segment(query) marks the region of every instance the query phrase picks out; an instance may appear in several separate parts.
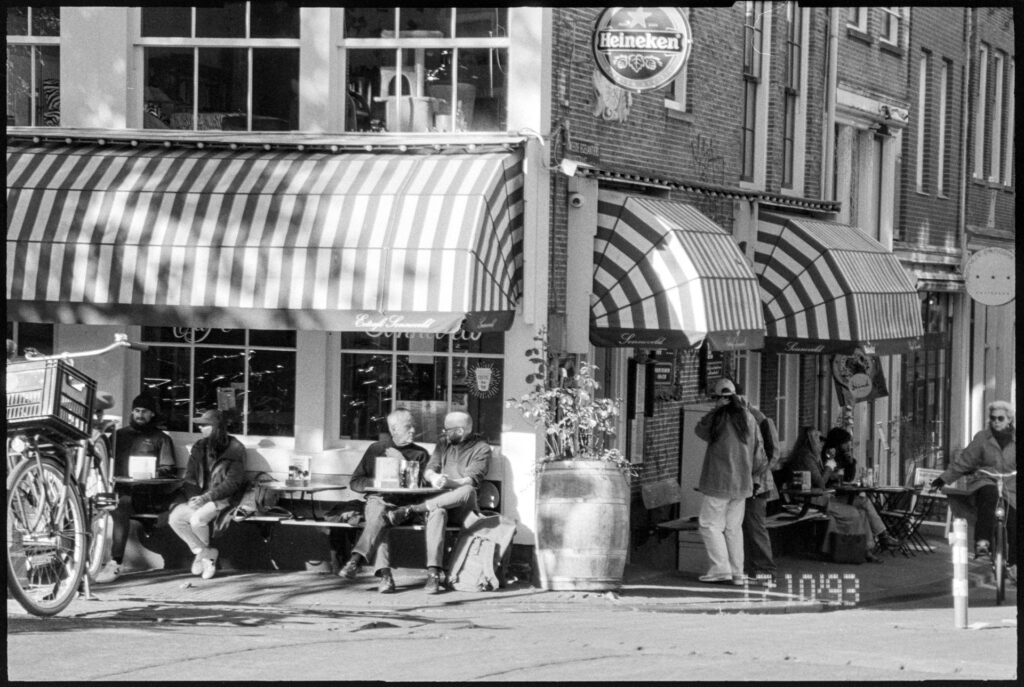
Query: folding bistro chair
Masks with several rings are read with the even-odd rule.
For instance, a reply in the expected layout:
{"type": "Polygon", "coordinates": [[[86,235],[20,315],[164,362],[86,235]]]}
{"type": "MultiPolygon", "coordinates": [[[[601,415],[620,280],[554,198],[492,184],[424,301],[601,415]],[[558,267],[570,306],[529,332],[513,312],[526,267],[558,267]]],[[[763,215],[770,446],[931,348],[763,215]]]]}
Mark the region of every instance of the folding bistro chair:
{"type": "Polygon", "coordinates": [[[944,526],[946,520],[940,521],[935,519],[938,509],[948,510],[948,501],[946,495],[940,491],[929,493],[928,487],[933,479],[942,474],[942,470],[923,468],[916,468],[913,474],[912,490],[909,494],[909,502],[905,509],[893,508],[882,512],[883,517],[889,519],[901,539],[905,540],[909,547],[921,552],[931,553],[935,551],[920,532],[920,527],[925,524],[929,525],[944,526]]]}

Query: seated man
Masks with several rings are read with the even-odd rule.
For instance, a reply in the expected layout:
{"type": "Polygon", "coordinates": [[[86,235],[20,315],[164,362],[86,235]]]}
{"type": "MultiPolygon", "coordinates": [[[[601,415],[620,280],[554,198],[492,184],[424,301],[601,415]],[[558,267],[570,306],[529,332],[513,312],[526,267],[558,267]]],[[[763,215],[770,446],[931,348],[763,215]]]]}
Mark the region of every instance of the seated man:
{"type": "MultiPolygon", "coordinates": [[[[158,475],[162,477],[174,477],[176,465],[172,438],[156,426],[157,408],[155,401],[148,395],[142,394],[133,399],[129,424],[117,430],[115,436],[113,476],[126,477],[129,473],[129,461],[131,456],[156,456],[158,475]]],[[[130,519],[133,514],[146,510],[167,511],[176,488],[175,484],[167,487],[159,486],[135,487],[128,485],[117,485],[118,505],[112,513],[112,533],[111,558],[99,572],[95,580],[98,584],[112,582],[119,576],[130,529],[130,519]]]]}
{"type": "Polygon", "coordinates": [[[415,505],[397,508],[388,515],[393,525],[402,523],[413,513],[426,513],[426,542],[428,575],[424,589],[431,594],[438,593],[443,587],[441,576],[443,568],[445,527],[449,518],[460,526],[467,514],[477,510],[476,490],[488,471],[491,448],[482,435],[472,433],[472,419],[466,412],[457,411],[446,414],[444,422],[443,435],[426,467],[424,478],[434,488],[450,490],[415,505]]]}
{"type": "MultiPolygon", "coordinates": [[[[394,593],[395,585],[390,567],[388,530],[390,523],[386,515],[400,505],[408,505],[415,497],[392,494],[367,494],[364,513],[365,525],[348,561],[339,572],[339,576],[345,579],[354,579],[358,574],[361,562],[374,561],[375,575],[379,577],[378,592],[383,593],[394,593]]],[[[362,494],[367,488],[373,486],[376,458],[385,455],[418,462],[422,470],[429,458],[428,452],[422,447],[412,442],[415,432],[413,416],[407,409],[398,408],[387,416],[390,438],[371,444],[366,450],[349,483],[349,489],[362,494]]]]}

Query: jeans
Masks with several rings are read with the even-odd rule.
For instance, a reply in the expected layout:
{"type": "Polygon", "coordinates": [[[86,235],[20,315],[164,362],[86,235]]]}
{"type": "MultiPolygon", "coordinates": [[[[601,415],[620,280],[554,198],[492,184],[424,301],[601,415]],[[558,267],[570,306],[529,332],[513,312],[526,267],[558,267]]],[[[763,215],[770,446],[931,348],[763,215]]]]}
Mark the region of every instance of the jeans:
{"type": "Polygon", "coordinates": [[[707,574],[713,576],[744,576],[744,550],[742,528],[745,506],[745,498],[729,499],[704,495],[698,519],[700,531],[710,563],[710,568],[707,574]]]}
{"type": "Polygon", "coordinates": [[[352,553],[359,553],[368,563],[372,561],[376,572],[383,568],[390,568],[388,528],[391,526],[386,517],[387,512],[394,509],[381,495],[371,494],[366,497],[364,513],[365,525],[356,543],[352,548],[352,553]]]}
{"type": "Polygon", "coordinates": [[[428,567],[443,567],[444,561],[444,542],[445,528],[450,517],[454,524],[461,524],[466,516],[477,509],[476,488],[471,485],[463,485],[457,488],[426,500],[423,505],[427,506],[426,527],[426,555],[428,567]]]}
{"type": "Polygon", "coordinates": [[[755,577],[759,574],[775,575],[777,569],[773,557],[769,534],[766,525],[766,519],[767,497],[751,497],[746,499],[742,527],[745,571],[748,576],[755,577]]]}
{"type": "Polygon", "coordinates": [[[210,529],[209,524],[217,517],[218,513],[229,505],[227,498],[205,504],[197,509],[186,503],[179,504],[170,513],[168,524],[181,539],[186,543],[193,554],[198,554],[204,549],[209,547],[210,535],[210,529]]]}

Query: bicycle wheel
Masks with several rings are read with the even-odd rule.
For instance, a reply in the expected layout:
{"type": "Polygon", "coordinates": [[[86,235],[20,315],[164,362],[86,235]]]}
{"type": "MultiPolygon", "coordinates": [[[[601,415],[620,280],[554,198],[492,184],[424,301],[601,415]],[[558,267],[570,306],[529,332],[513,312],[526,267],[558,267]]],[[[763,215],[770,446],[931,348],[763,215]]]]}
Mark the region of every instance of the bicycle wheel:
{"type": "Polygon", "coordinates": [[[86,512],[90,524],[89,531],[90,536],[88,562],[86,572],[90,579],[94,580],[106,562],[109,555],[112,527],[111,509],[116,506],[116,499],[110,478],[110,453],[108,440],[105,435],[98,435],[89,443],[92,454],[89,458],[89,468],[85,482],[86,512]]]}
{"type": "Polygon", "coordinates": [[[7,584],[9,592],[27,612],[40,616],[52,616],[65,609],[77,593],[85,569],[87,540],[85,514],[76,486],[64,487],[63,467],[50,458],[19,461],[7,478],[7,551],[6,560],[7,584]]]}
{"type": "Polygon", "coordinates": [[[993,553],[993,561],[996,592],[996,605],[1000,605],[1004,601],[1006,580],[1005,561],[1006,537],[1005,523],[1000,521],[996,525],[994,546],[993,553]]]}

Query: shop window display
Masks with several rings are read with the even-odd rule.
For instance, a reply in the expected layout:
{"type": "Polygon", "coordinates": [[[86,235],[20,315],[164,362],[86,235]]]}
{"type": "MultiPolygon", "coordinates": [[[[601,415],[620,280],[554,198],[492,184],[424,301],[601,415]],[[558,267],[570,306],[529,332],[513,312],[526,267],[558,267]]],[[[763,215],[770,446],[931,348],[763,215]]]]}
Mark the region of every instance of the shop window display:
{"type": "Polygon", "coordinates": [[[8,126],[60,126],[60,120],[60,8],[54,7],[11,6],[7,8],[7,89],[7,101],[6,122],[8,126]]]}
{"type": "Polygon", "coordinates": [[[142,388],[151,390],[159,400],[168,431],[193,432],[191,418],[209,409],[221,409],[229,420],[228,431],[236,434],[266,436],[294,436],[294,417],[296,386],[296,336],[294,331],[144,327],[141,339],[151,347],[142,354],[142,388]]]}
{"type": "Polygon", "coordinates": [[[346,77],[346,131],[426,132],[505,131],[507,123],[506,80],[508,56],[507,8],[349,8],[345,10],[343,47],[345,51],[346,77]]]}
{"type": "Polygon", "coordinates": [[[375,440],[387,430],[385,417],[393,408],[404,407],[413,412],[417,428],[416,441],[431,443],[438,441],[445,414],[453,410],[465,410],[474,417],[475,429],[493,443],[499,442],[504,397],[503,334],[474,335],[461,333],[456,335],[406,334],[375,336],[363,333],[346,332],[341,334],[341,401],[340,434],[343,439],[375,440]]]}
{"type": "Polygon", "coordinates": [[[142,9],[143,68],[145,76],[143,107],[143,127],[201,130],[281,131],[298,129],[299,8],[285,3],[251,3],[227,3],[220,7],[147,7],[142,9]],[[195,40],[194,46],[181,46],[182,39],[195,40]],[[225,45],[209,46],[208,39],[216,39],[225,45]],[[168,38],[166,47],[159,45],[161,38],[168,38]]]}

